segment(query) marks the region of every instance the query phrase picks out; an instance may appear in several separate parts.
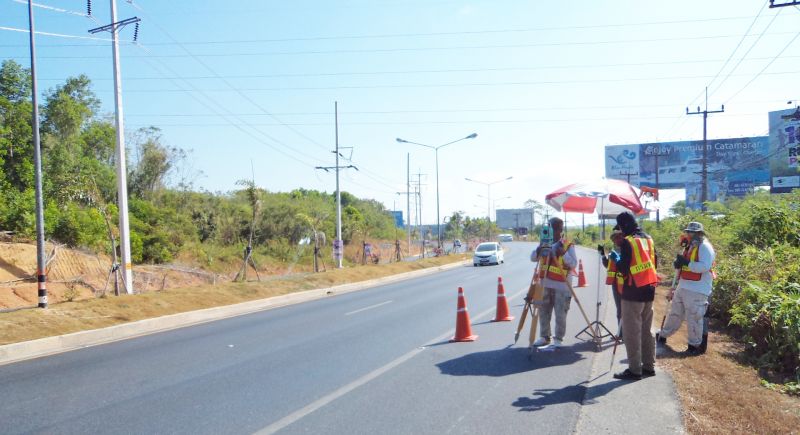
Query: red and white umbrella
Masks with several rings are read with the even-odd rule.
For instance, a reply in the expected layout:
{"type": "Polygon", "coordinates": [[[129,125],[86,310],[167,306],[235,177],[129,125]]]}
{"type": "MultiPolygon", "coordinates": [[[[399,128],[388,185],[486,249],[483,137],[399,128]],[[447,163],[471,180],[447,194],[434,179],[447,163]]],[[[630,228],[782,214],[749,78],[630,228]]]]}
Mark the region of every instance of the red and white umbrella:
{"type": "Polygon", "coordinates": [[[558,211],[605,215],[615,215],[628,210],[634,214],[641,214],[649,212],[640,201],[642,194],[640,190],[624,181],[613,179],[602,179],[597,181],[571,184],[556,190],[545,197],[546,203],[558,211]]]}

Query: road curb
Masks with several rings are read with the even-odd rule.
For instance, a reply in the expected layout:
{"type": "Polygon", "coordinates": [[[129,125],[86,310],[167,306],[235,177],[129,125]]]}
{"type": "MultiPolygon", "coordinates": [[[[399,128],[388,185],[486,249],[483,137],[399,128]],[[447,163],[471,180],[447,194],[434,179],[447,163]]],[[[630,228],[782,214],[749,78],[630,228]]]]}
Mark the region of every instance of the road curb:
{"type": "Polygon", "coordinates": [[[0,346],[0,366],[12,363],[103,344],[223,319],[252,313],[347,293],[428,275],[462,266],[469,262],[465,260],[441,266],[422,269],[370,280],[310,290],[235,304],[192,311],[136,321],[94,330],[82,331],[59,336],[55,336],[0,346]]]}

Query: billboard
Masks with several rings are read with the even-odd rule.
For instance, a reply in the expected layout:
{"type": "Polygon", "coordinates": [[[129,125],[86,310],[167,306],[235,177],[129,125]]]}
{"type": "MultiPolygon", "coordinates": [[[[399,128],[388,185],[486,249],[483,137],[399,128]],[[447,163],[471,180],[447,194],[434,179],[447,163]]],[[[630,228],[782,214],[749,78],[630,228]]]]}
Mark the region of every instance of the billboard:
{"type": "Polygon", "coordinates": [[[800,108],[769,112],[769,133],[770,163],[770,193],[787,193],[796,188],[800,188],[800,108]]]}
{"type": "Polygon", "coordinates": [[[391,213],[393,217],[395,222],[395,226],[398,228],[404,228],[404,224],[403,213],[402,211],[393,211],[389,212],[391,213]]]}
{"type": "MultiPolygon", "coordinates": [[[[694,184],[702,184],[703,152],[703,140],[606,146],[606,177],[628,181],[632,184],[639,186],[658,187],[662,189],[682,189],[694,184]]],[[[725,195],[732,185],[738,194],[744,185],[754,186],[770,184],[770,150],[768,136],[755,137],[708,140],[706,148],[706,166],[709,188],[709,199],[712,199],[712,189],[725,195]]]]}

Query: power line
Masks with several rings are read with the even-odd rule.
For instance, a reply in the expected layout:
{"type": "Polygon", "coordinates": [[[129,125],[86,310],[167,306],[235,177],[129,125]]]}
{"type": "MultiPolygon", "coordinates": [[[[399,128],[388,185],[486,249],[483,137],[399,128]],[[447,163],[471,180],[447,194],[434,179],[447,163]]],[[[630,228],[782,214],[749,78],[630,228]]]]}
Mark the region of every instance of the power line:
{"type": "MultiPolygon", "coordinates": [[[[686,75],[682,76],[623,77],[600,79],[579,79],[557,80],[481,82],[468,82],[454,83],[450,82],[438,83],[392,84],[360,85],[305,86],[269,87],[259,87],[237,88],[227,83],[229,89],[222,88],[204,89],[209,92],[223,92],[231,90],[244,97],[243,91],[251,92],[258,91],[304,91],[337,90],[345,89],[356,90],[387,89],[430,88],[484,87],[499,86],[522,86],[580,84],[641,82],[675,80],[691,80],[709,78],[705,75],[686,75]]],[[[184,92],[180,89],[155,88],[153,89],[134,89],[127,92],[144,93],[155,93],[184,92]]],[[[766,75],[791,75],[799,73],[799,70],[766,73],[766,75]]],[[[735,76],[746,76],[750,74],[739,74],[735,76]]],[[[270,112],[264,112],[270,116],[274,116],[270,112]]],[[[249,97],[245,97],[249,101],[253,100],[249,97]]]]}
{"type": "MultiPolygon", "coordinates": [[[[231,79],[280,78],[317,77],[364,76],[387,75],[434,74],[468,73],[479,72],[518,72],[557,69],[578,69],[582,71],[589,69],[630,67],[635,66],[655,66],[710,63],[714,63],[721,60],[678,60],[676,61],[646,62],[629,63],[597,64],[549,65],[543,65],[532,67],[473,68],[455,69],[402,70],[386,71],[353,71],[321,73],[296,73],[225,75],[220,76],[231,79]]],[[[173,77],[126,77],[126,81],[143,81],[162,80],[166,78],[177,78],[190,80],[217,79],[217,76],[197,75],[195,76],[173,77]]],[[[747,58],[748,61],[767,60],[772,57],[747,58]]],[[[64,78],[43,78],[44,81],[60,81],[64,78]]],[[[786,56],[785,59],[794,58],[800,58],[800,56],[786,56]]],[[[111,80],[101,78],[94,81],[102,81],[111,80]]]]}
{"type": "Polygon", "coordinates": [[[766,75],[765,71],[771,66],[774,61],[778,59],[785,50],[789,48],[800,35],[799,31],[781,50],[771,61],[766,64],[762,70],[758,73],[731,97],[729,97],[727,101],[731,101],[737,96],[761,75],[766,75]]]}
{"type": "MultiPolygon", "coordinates": [[[[260,39],[251,39],[218,41],[212,40],[188,42],[169,42],[151,43],[152,46],[168,46],[180,44],[185,45],[206,45],[229,44],[260,43],[339,40],[380,39],[395,38],[455,36],[539,32],[570,30],[584,30],[608,28],[616,28],[679,24],[716,22],[749,19],[749,15],[739,17],[726,17],[703,19],[659,21],[632,23],[616,23],[581,26],[545,27],[537,28],[509,29],[491,29],[471,31],[449,32],[425,32],[390,34],[356,35],[334,35],[307,37],[260,39]]],[[[20,2],[23,0],[12,0],[20,2]]],[[[42,46],[51,46],[45,44],[42,46]]]]}
{"type": "Polygon", "coordinates": [[[737,68],[750,52],[758,43],[769,28],[773,23],[781,11],[779,10],[777,14],[774,15],[772,19],[767,25],[762,32],[745,53],[742,57],[717,86],[711,94],[713,96],[722,86],[737,68]]]}
{"type": "MultiPolygon", "coordinates": [[[[187,54],[170,54],[159,55],[155,57],[176,58],[186,57],[196,59],[200,57],[239,57],[262,56],[307,55],[330,54],[394,53],[403,52],[436,51],[463,50],[487,50],[517,48],[584,46],[649,43],[664,42],[711,40],[738,37],[740,35],[712,35],[710,36],[701,36],[662,38],[613,40],[600,41],[596,40],[586,41],[541,43],[519,44],[471,45],[430,47],[405,47],[358,49],[308,50],[286,51],[267,51],[210,53],[198,54],[189,52],[186,48],[176,42],[187,54]]],[[[91,59],[97,58],[101,56],[42,56],[47,59],[91,59]]],[[[777,35],[789,34],[793,32],[776,32],[769,35],[777,35]]]]}
{"type": "MultiPolygon", "coordinates": [[[[574,117],[567,118],[527,119],[476,120],[438,121],[427,120],[423,121],[386,121],[364,122],[348,122],[339,125],[457,125],[473,123],[496,124],[535,123],[566,122],[575,121],[574,117]]],[[[663,116],[641,116],[619,117],[581,117],[581,121],[620,121],[641,120],[672,119],[672,115],[665,115],[663,116]]],[[[231,125],[226,123],[214,123],[202,122],[200,123],[185,123],[159,124],[163,126],[178,127],[217,127],[231,125]]],[[[749,113],[741,113],[733,115],[729,115],[729,117],[759,117],[764,116],[764,112],[753,112],[749,113]]],[[[328,126],[330,123],[293,123],[292,126],[328,126]]],[[[278,126],[282,124],[247,123],[246,126],[278,126]]]]}

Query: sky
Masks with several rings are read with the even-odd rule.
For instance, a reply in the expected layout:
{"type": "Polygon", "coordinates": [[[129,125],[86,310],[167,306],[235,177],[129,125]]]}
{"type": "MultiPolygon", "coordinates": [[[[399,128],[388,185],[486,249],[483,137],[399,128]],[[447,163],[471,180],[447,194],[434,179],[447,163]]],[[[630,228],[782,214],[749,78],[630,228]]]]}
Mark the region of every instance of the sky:
{"type": "MultiPolygon", "coordinates": [[[[521,208],[528,198],[543,202],[546,194],[568,184],[604,176],[604,146],[703,139],[702,116],[686,116],[686,109],[704,108],[707,87],[709,110],[725,110],[708,118],[708,139],[767,135],[767,112],[790,108],[800,100],[800,8],[769,8],[768,0],[550,2],[514,0],[381,0],[209,1],[117,0],[118,20],[141,17],[136,44],[132,25],[120,31],[123,110],[126,134],[150,125],[161,129],[163,143],[190,151],[180,173],[198,188],[219,193],[238,189],[237,180],[254,178],[256,185],[273,192],[301,188],[335,192],[335,174],[315,168],[334,166],[337,130],[333,105],[338,104],[338,141],[343,164],[359,168],[340,171],[340,189],[405,212],[408,160],[413,181],[421,180],[423,223],[437,222],[435,151],[395,140],[399,138],[436,147],[474,134],[478,135],[438,149],[438,178],[440,219],[458,210],[475,217],[486,216],[488,208],[521,208]]],[[[111,23],[109,1],[92,1],[92,17],[87,17],[85,0],[37,0],[34,7],[38,87],[43,93],[72,76],[86,73],[102,103],[102,114],[113,119],[114,103],[110,33],[88,34],[88,30],[111,23]]],[[[0,57],[30,67],[27,0],[0,0],[0,57]]],[[[662,192],[662,208],[684,198],[683,189],[662,192]]],[[[580,224],[582,215],[569,214],[568,224],[580,224]]]]}

